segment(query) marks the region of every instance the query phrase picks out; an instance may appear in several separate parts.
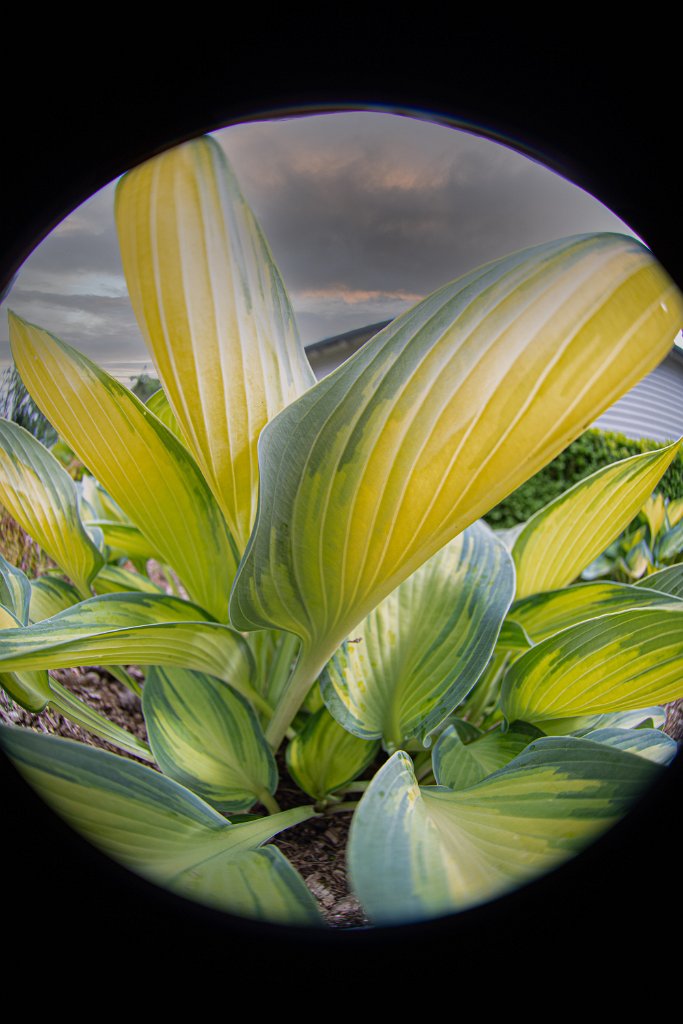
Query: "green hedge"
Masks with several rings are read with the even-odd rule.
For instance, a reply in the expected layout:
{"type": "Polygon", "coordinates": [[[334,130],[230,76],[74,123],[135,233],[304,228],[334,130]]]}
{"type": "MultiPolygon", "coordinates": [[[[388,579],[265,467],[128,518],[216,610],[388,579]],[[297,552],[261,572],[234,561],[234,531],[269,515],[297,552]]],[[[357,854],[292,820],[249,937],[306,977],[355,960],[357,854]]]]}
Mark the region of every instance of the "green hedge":
{"type": "MultiPolygon", "coordinates": [[[[637,454],[663,447],[664,443],[648,439],[634,440],[621,434],[590,429],[572,443],[550,463],[490,511],[484,518],[494,528],[508,528],[526,520],[535,512],[575,483],[606,465],[637,454]]],[[[683,496],[683,456],[679,453],[660,483],[658,490],[671,499],[683,496]]]]}

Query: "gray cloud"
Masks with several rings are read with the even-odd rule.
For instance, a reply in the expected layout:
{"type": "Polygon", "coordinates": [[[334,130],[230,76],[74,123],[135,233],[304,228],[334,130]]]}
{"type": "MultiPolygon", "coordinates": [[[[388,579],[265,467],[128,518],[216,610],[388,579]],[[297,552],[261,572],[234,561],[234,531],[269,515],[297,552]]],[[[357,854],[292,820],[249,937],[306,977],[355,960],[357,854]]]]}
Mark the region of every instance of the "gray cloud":
{"type": "MultiPolygon", "coordinates": [[[[482,263],[519,248],[559,236],[593,230],[627,230],[616,217],[589,196],[525,157],[481,138],[413,118],[363,112],[238,125],[216,133],[267,236],[290,293],[305,343],[396,315],[422,295],[482,263]]],[[[149,362],[125,290],[113,218],[113,183],[89,200],[57,228],[26,262],[0,311],[0,363],[7,357],[6,307],[57,334],[122,375],[121,366],[149,362]]]]}

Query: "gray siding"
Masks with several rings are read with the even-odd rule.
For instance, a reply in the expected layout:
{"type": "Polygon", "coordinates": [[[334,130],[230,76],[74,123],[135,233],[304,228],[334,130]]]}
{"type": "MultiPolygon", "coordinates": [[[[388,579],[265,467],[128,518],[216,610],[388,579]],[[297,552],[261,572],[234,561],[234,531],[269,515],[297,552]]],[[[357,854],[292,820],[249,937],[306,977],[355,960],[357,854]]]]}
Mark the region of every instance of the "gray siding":
{"type": "MultiPolygon", "coordinates": [[[[673,440],[683,436],[683,350],[674,348],[661,364],[604,413],[591,426],[620,433],[634,439],[647,438],[659,441],[673,440]]],[[[317,342],[307,348],[307,353],[317,379],[324,377],[349,357],[390,321],[386,321],[317,342]]]]}
{"type": "Polygon", "coordinates": [[[653,371],[636,385],[604,413],[599,418],[592,426],[605,430],[615,431],[634,439],[649,438],[659,441],[677,439],[683,435],[683,354],[674,351],[653,371]]]}

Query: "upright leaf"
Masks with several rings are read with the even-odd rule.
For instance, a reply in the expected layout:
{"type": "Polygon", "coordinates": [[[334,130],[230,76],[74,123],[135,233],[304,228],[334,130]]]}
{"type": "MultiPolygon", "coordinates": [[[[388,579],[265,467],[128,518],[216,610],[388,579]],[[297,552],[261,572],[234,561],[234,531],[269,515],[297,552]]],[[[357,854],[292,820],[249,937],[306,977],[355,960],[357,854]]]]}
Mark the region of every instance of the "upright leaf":
{"type": "Polygon", "coordinates": [[[682,296],[648,251],[631,238],[601,233],[556,241],[499,259],[445,286],[396,319],[328,377],[319,382],[266,426],[259,440],[261,488],[258,518],[231,595],[231,620],[238,629],[283,628],[302,637],[304,653],[288,695],[272,723],[269,739],[278,740],[323,664],[370,610],[446,543],[554,457],[596,417],[666,355],[683,318],[682,296]]]}
{"type": "Polygon", "coordinates": [[[34,400],[129,518],[178,573],[193,598],[221,621],[227,620],[227,600],[236,565],[235,555],[222,515],[202,475],[184,446],[127,388],[74,349],[44,331],[10,314],[10,338],[15,362],[34,400]]]}
{"type": "Polygon", "coordinates": [[[90,582],[104,562],[102,557],[86,531],[80,518],[77,493],[73,480],[55,457],[25,429],[9,421],[0,419],[0,499],[13,517],[53,560],[71,577],[83,596],[88,596],[90,582]]]}
{"type": "Polygon", "coordinates": [[[379,743],[358,738],[339,725],[324,707],[309,717],[301,732],[288,744],[286,752],[287,765],[289,773],[302,790],[319,801],[335,790],[340,789],[361,774],[373,760],[379,749],[379,743]]]}
{"type": "Polygon", "coordinates": [[[475,684],[489,660],[514,592],[514,571],[507,549],[484,523],[476,523],[442,549],[391,593],[355,630],[355,636],[336,653],[321,677],[322,696],[334,717],[353,734],[366,739],[382,738],[387,749],[396,749],[405,740],[419,735],[422,740],[459,704],[475,684]]]}
{"type": "Polygon", "coordinates": [[[637,513],[680,449],[681,440],[660,450],[640,454],[605,467],[573,486],[532,516],[515,540],[512,551],[517,573],[517,597],[556,589],[572,582],[623,530],[637,513]]]}
{"type": "Polygon", "coordinates": [[[210,485],[241,551],[246,545],[256,512],[258,488],[257,439],[266,422],[315,382],[300,341],[286,291],[265,240],[219,145],[206,137],[175,148],[124,175],[116,190],[116,215],[123,264],[133,308],[184,437],[210,485]]]}

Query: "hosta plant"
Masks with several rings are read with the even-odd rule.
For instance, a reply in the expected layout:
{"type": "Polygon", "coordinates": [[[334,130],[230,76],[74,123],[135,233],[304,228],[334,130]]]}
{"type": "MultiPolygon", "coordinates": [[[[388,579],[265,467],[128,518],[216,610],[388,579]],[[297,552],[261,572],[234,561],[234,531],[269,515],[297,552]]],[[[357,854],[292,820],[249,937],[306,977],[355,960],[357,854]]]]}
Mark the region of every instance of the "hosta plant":
{"type": "Polygon", "coordinates": [[[557,864],[617,820],[671,759],[676,745],[662,733],[662,705],[683,693],[683,586],[679,566],[648,577],[647,586],[575,580],[637,514],[678,451],[678,442],[607,467],[558,498],[517,530],[495,534],[480,516],[557,454],[667,353],[683,319],[682,297],[648,251],[630,237],[604,233],[560,239],[500,258],[440,288],[390,324],[330,376],[315,384],[280,274],[261,231],[218,145],[204,138],[173,150],[128,173],[118,185],[115,214],[130,299],[163,387],[144,403],[92,361],[42,328],[9,316],[14,365],[35,403],[88,471],[77,484],[42,443],[14,422],[0,422],[0,501],[61,570],[31,580],[4,558],[0,563],[0,683],[11,700],[36,713],[50,705],[119,749],[122,756],[19,727],[1,727],[2,747],[26,778],[77,830],[118,861],[163,886],[232,913],[278,922],[322,924],[317,904],[294,868],[268,839],[312,816],[353,809],[347,860],[351,884],[371,922],[394,924],[444,914],[487,900],[557,864]],[[91,710],[48,672],[85,663],[106,666],[142,697],[148,744],[91,710]],[[277,803],[278,775],[285,767],[302,792],[299,806],[282,811],[277,803]],[[172,593],[146,574],[151,559],[161,564],[172,593]],[[144,667],[142,689],[127,668],[144,667]]]}

